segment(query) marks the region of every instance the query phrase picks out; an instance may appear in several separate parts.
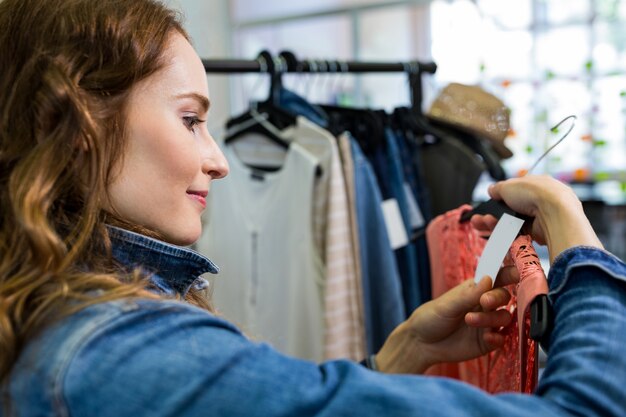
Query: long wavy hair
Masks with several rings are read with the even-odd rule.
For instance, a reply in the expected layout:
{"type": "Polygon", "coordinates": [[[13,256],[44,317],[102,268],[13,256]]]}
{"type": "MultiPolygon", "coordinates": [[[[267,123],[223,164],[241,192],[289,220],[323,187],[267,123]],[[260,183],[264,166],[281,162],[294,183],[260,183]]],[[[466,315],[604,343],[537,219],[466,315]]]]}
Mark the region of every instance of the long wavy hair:
{"type": "MultiPolygon", "coordinates": [[[[113,262],[106,224],[113,224],[152,236],[156,233],[131,224],[103,209],[108,187],[124,154],[126,105],[133,86],[163,67],[162,56],[169,37],[175,31],[187,37],[176,13],[154,0],[2,0],[0,4],[0,382],[6,382],[14,364],[27,342],[53,322],[92,304],[127,297],[157,297],[145,289],[147,280],[139,271],[125,272],[113,262]]],[[[187,300],[209,309],[201,294],[191,292],[187,300]]]]}

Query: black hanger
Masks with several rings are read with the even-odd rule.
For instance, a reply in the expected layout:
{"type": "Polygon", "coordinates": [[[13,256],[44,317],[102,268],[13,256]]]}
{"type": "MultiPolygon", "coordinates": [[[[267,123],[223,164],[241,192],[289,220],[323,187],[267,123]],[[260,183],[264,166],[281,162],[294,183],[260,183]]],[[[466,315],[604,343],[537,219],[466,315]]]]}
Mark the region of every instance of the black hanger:
{"type": "Polygon", "coordinates": [[[269,120],[268,114],[264,112],[259,113],[257,112],[254,116],[250,115],[237,124],[232,124],[232,130],[227,135],[224,140],[226,144],[231,143],[241,137],[250,133],[258,133],[269,139],[274,143],[284,149],[288,149],[291,143],[266,126],[263,122],[272,124],[269,120]],[[236,126],[245,126],[240,128],[236,126]]]}
{"type": "MultiPolygon", "coordinates": [[[[265,101],[258,103],[246,112],[236,117],[230,119],[226,124],[227,129],[232,129],[224,139],[224,143],[227,144],[249,133],[257,133],[263,135],[282,148],[287,150],[290,146],[290,141],[288,141],[279,134],[281,130],[296,124],[296,117],[280,107],[280,93],[282,89],[282,76],[283,68],[277,69],[271,53],[265,49],[259,55],[258,59],[267,64],[267,71],[271,76],[270,89],[268,97],[265,101]]],[[[322,176],[323,171],[319,163],[316,167],[316,177],[322,176]]],[[[260,170],[273,170],[266,167],[256,167],[260,170]]]]}
{"type": "Polygon", "coordinates": [[[399,107],[394,110],[393,115],[393,119],[395,123],[405,135],[409,139],[420,145],[426,145],[436,143],[443,133],[429,123],[422,111],[422,99],[423,95],[422,80],[423,73],[433,73],[437,70],[435,63],[423,64],[416,62],[411,62],[406,70],[409,82],[411,98],[411,107],[399,107]],[[430,137],[428,141],[424,140],[426,136],[430,137]]]}
{"type": "Polygon", "coordinates": [[[346,131],[350,132],[361,148],[366,155],[373,155],[379,147],[384,146],[385,142],[384,132],[386,121],[386,116],[384,111],[367,109],[349,108],[339,106],[325,105],[318,105],[325,111],[329,118],[329,123],[328,130],[336,136],[338,136],[346,131]]]}
{"type": "Polygon", "coordinates": [[[271,76],[270,89],[268,97],[265,101],[258,103],[249,110],[244,113],[229,120],[226,124],[227,129],[232,129],[225,138],[223,142],[228,143],[248,133],[259,133],[271,140],[282,148],[287,149],[290,143],[280,136],[272,129],[268,127],[267,123],[279,130],[292,126],[296,123],[296,117],[279,107],[279,96],[282,86],[281,71],[277,69],[272,56],[268,51],[262,51],[259,55],[258,59],[263,61],[267,66],[267,71],[271,76]]]}
{"type": "Polygon", "coordinates": [[[439,132],[433,130],[429,125],[422,123],[421,116],[415,114],[411,108],[405,107],[396,107],[391,116],[392,126],[403,134],[405,138],[413,143],[420,145],[424,145],[428,143],[436,143],[439,138],[439,132]],[[425,137],[428,135],[431,137],[430,141],[426,141],[425,137]]]}
{"type": "Polygon", "coordinates": [[[506,205],[503,201],[491,199],[490,200],[480,203],[472,209],[465,212],[461,215],[460,222],[463,223],[469,221],[474,214],[479,214],[483,215],[490,214],[499,219],[505,213],[522,219],[526,222],[532,222],[532,217],[519,214],[506,205]]]}

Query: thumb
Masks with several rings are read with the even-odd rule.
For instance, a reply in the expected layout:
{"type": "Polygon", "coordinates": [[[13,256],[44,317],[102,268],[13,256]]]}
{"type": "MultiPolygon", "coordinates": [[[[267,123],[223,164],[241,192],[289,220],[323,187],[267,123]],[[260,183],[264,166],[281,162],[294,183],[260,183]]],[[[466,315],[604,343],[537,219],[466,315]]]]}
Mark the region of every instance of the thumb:
{"type": "Polygon", "coordinates": [[[501,182],[496,182],[498,183],[491,184],[488,188],[488,193],[490,197],[497,200],[501,200],[502,199],[501,192],[501,185],[500,187],[501,182]]]}
{"type": "Polygon", "coordinates": [[[476,284],[472,278],[467,280],[455,287],[443,295],[445,302],[439,304],[443,307],[441,314],[450,318],[462,316],[468,312],[474,310],[479,304],[481,295],[492,289],[492,281],[487,275],[476,284]]]}

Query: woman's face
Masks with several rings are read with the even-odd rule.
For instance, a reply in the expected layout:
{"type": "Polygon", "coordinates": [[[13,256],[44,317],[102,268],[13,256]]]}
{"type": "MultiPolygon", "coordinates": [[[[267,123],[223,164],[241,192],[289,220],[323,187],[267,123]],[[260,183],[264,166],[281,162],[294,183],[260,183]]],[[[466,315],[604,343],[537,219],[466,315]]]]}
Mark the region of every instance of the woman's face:
{"type": "Polygon", "coordinates": [[[165,67],[136,85],[130,95],[127,110],[127,133],[128,141],[120,171],[109,188],[110,204],[123,219],[158,232],[169,242],[180,245],[188,245],[196,241],[202,232],[201,215],[206,206],[206,199],[212,180],[224,177],[228,172],[228,163],[207,129],[206,120],[209,105],[207,79],[202,63],[190,44],[182,35],[175,33],[170,39],[164,55],[165,67]]]}

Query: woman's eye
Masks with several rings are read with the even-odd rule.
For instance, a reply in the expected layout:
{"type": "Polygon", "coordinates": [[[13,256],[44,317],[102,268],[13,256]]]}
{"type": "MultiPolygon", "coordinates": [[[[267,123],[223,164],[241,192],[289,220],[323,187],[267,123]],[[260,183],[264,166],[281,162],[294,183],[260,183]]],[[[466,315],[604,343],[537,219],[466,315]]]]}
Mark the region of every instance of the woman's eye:
{"type": "Polygon", "coordinates": [[[196,126],[203,122],[204,122],[204,120],[200,120],[197,116],[183,116],[182,118],[184,123],[188,130],[193,131],[194,131],[196,126]]]}

